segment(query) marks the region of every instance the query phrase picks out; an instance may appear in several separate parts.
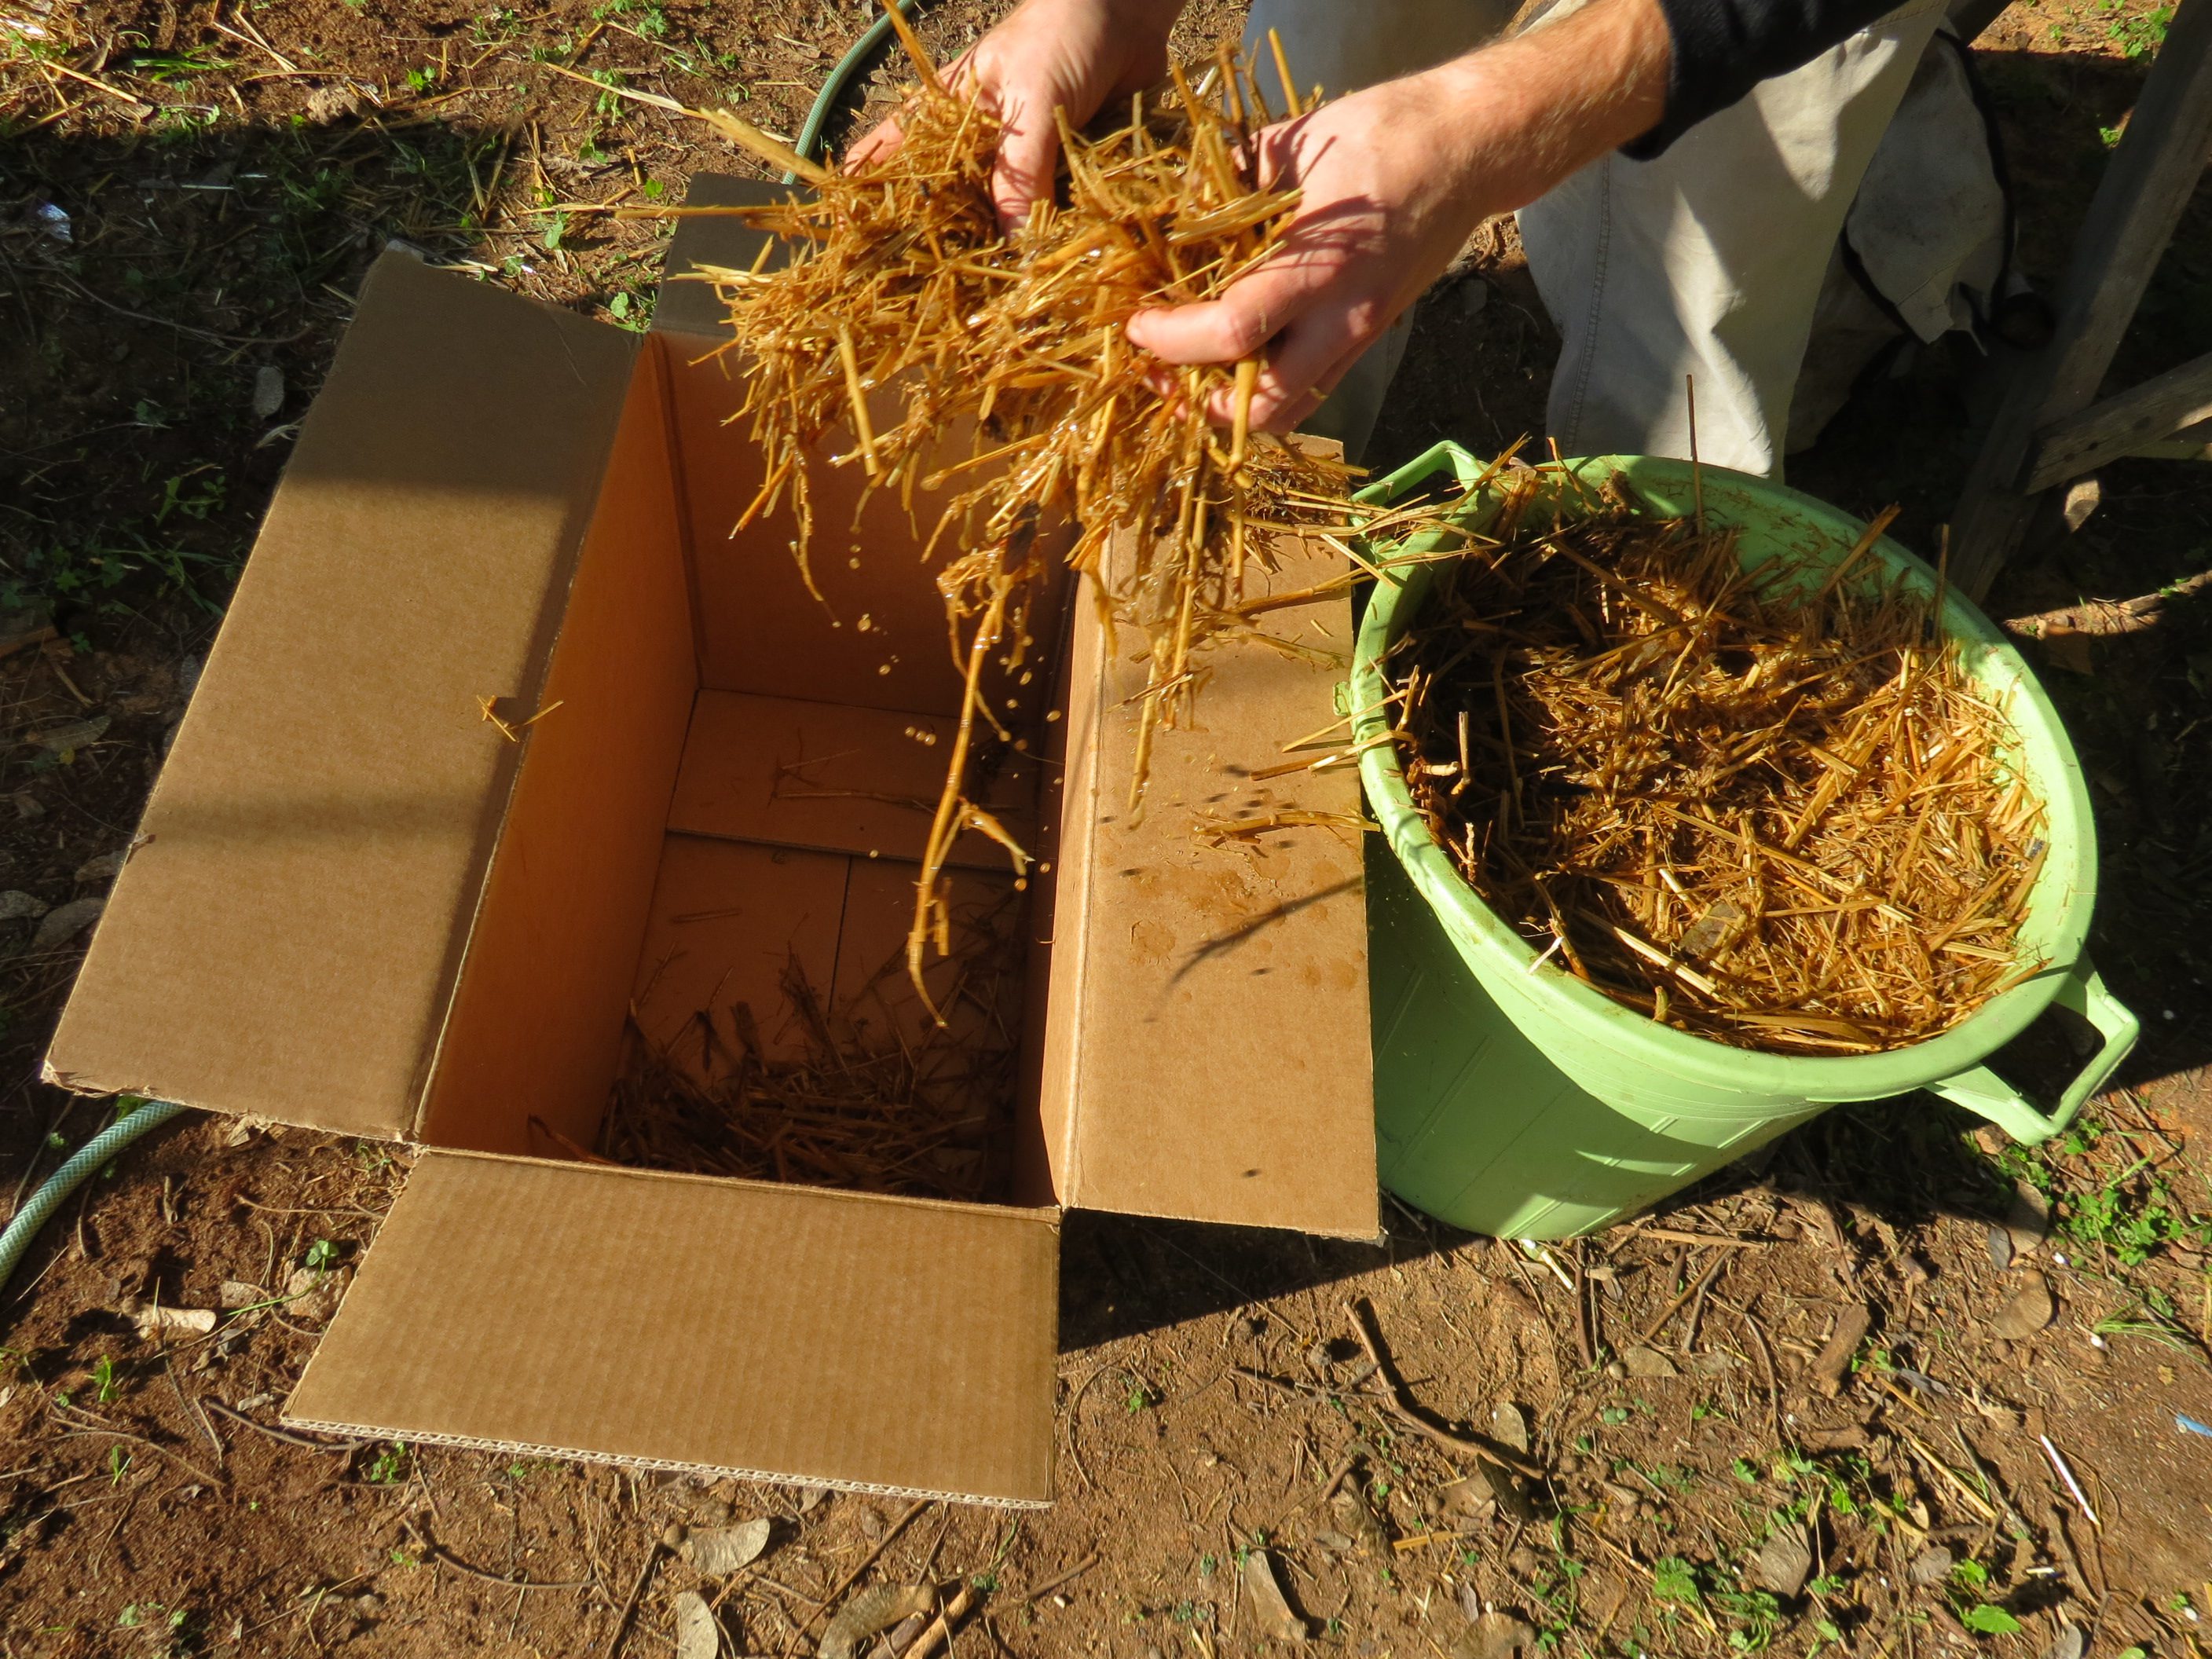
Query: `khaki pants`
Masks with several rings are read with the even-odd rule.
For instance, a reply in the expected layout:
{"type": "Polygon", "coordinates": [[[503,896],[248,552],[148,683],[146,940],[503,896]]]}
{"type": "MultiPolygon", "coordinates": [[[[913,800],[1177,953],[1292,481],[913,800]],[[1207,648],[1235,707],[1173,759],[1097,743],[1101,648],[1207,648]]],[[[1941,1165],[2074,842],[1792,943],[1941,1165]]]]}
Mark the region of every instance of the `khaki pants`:
{"type": "MultiPolygon", "coordinates": [[[[1563,339],[1547,405],[1547,428],[1565,454],[1689,454],[1685,377],[1695,376],[1698,449],[1704,459],[1761,476],[1778,476],[1792,394],[1824,276],[1860,180],[1942,14],[1942,0],[1911,0],[1891,15],[1695,126],[1656,159],[1641,162],[1608,153],[1517,215],[1532,273],[1563,339]]],[[[1294,78],[1336,95],[1452,58],[1504,30],[1516,8],[1503,0],[1254,0],[1247,34],[1271,103],[1282,107],[1265,42],[1269,27],[1279,32],[1294,78]]],[[[1364,449],[1410,331],[1403,317],[1344,380],[1308,427],[1364,449]]]]}

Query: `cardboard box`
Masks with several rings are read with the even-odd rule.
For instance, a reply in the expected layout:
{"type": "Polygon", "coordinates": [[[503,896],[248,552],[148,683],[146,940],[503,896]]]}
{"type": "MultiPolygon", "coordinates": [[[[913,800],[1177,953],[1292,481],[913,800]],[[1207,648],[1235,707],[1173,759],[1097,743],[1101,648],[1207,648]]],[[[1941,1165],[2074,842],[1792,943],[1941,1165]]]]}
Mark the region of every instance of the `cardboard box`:
{"type": "MultiPolygon", "coordinates": [[[[1059,1212],[1070,1206],[1372,1237],[1378,1231],[1358,849],[1324,831],[1213,848],[1189,833],[1194,814],[1357,810],[1350,770],[1254,784],[1239,779],[1330,718],[1336,669],[1320,653],[1218,652],[1194,729],[1164,737],[1142,826],[1123,821],[1138,665],[1112,656],[1084,604],[1056,642],[1066,718],[1021,712],[1066,743],[1004,773],[994,798],[1052,866],[1031,888],[1028,1077],[1008,1158],[1017,1203],[965,1205],[618,1168],[579,1160],[605,1113],[630,1019],[659,1036],[704,1009],[774,1008],[787,962],[842,999],[903,939],[927,813],[946,754],[910,733],[948,727],[959,700],[939,599],[895,501],[852,516],[856,469],[819,469],[814,566],[827,604],[809,598],[791,556],[788,518],[731,535],[760,475],[704,285],[674,283],[644,339],[393,255],[379,262],[291,461],[52,1045],[47,1075],[73,1090],[131,1092],[419,1147],[410,1176],[289,1403],[285,1420],[320,1430],[1029,1505],[1051,1496],[1059,1212]]],[[[750,233],[728,218],[685,221],[671,264],[750,263],[750,233]]],[[[1330,653],[1349,649],[1345,603],[1283,612],[1279,628],[1330,653]]],[[[957,857],[963,893],[1004,892],[1005,858],[975,836],[957,857]]],[[[1282,590],[1339,568],[1324,549],[1285,559],[1282,590]]],[[[757,198],[761,186],[708,179],[693,199],[757,198]]]]}

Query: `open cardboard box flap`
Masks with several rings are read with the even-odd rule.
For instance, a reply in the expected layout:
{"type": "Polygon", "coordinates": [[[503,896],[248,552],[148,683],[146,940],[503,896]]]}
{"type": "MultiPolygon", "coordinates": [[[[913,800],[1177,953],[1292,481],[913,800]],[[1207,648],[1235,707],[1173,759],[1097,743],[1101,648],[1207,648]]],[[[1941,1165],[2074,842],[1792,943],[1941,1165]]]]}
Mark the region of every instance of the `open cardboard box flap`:
{"type": "MultiPolygon", "coordinates": [[[[897,556],[914,532],[887,497],[855,519],[842,471],[817,499],[817,603],[791,560],[787,521],[730,535],[763,471],[732,416],[744,382],[718,359],[702,284],[678,283],[647,340],[391,256],[378,264],[280,489],[48,1056],[49,1075],[80,1091],[133,1092],[424,1148],[288,1410],[292,1420],[399,1436],[1022,1504],[1049,1498],[1058,1208],[1070,1205],[1370,1237],[1376,1231],[1362,896],[1356,847],[1325,830],[1207,845],[1190,832],[1201,821],[1358,810],[1351,770],[1255,781],[1288,738],[1326,725],[1349,605],[1325,600],[1276,616],[1310,651],[1219,653],[1193,729],[1162,735],[1143,824],[1125,813],[1139,664],[1114,653],[1084,604],[1060,653],[1065,743],[1008,769],[1006,809],[1054,867],[1031,884],[1026,1090],[1012,1205],[940,1203],[573,1162],[604,1116],[626,1028],[673,997],[769,1004],[787,962],[840,997],[898,944],[921,830],[898,799],[933,790],[958,692],[927,570],[897,556]],[[793,756],[819,768],[787,790],[793,756]]],[[[750,264],[751,234],[727,218],[684,223],[671,265],[750,264]]],[[[955,858],[962,891],[1005,892],[1005,865],[981,843],[955,858]]],[[[1272,581],[1288,592],[1342,568],[1322,547],[1290,550],[1272,581]]],[[[765,187],[706,179],[694,199],[758,199],[765,187]]]]}
{"type": "Polygon", "coordinates": [[[1057,1257],[1054,1227],[1037,1212],[434,1152],[422,1155],[285,1411],[288,1422],[489,1447],[525,1455],[592,1453],[629,1464],[1028,1504],[1050,1493],[1057,1257]]]}
{"type": "Polygon", "coordinates": [[[136,1094],[362,1135],[395,1139],[412,1131],[520,753],[483,722],[478,699],[494,696],[508,711],[533,709],[581,535],[599,490],[637,351],[633,337],[389,255],[374,264],[325,386],[313,404],[71,996],[48,1058],[49,1075],[75,1090],[136,1094]]]}

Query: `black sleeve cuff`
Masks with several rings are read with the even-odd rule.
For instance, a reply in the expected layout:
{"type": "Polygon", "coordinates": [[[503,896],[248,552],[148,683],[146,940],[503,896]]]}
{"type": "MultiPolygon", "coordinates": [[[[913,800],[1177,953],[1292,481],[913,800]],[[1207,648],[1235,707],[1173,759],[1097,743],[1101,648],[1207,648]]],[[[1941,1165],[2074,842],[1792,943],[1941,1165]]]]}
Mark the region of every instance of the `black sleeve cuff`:
{"type": "Polygon", "coordinates": [[[1632,160],[1651,160],[1697,123],[1741,100],[1758,82],[1793,70],[1896,9],[1899,0],[1658,0],[1668,27],[1671,52],[1665,112],[1658,125],[1620,149],[1632,160]]]}

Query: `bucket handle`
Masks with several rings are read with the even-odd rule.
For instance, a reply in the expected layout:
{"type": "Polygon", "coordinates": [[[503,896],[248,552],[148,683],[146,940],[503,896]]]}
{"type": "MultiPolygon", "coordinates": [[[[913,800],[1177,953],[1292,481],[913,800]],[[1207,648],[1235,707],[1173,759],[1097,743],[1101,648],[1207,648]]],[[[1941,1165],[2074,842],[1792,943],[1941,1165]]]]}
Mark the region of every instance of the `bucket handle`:
{"type": "Polygon", "coordinates": [[[2094,969],[2084,960],[2068,973],[2052,1001],[2086,1018],[2103,1038],[2100,1048],[2063,1091],[2054,1109],[2045,1115],[2017,1089],[1985,1066],[1977,1066],[1926,1085],[1932,1092],[1988,1120],[2023,1146],[2039,1145],[2070,1126],[2086,1103],[2102,1088],[2133,1047],[2141,1031],[2138,1018],[2110,994],[2094,969]]]}
{"type": "Polygon", "coordinates": [[[1437,474],[1449,474],[1462,486],[1480,474],[1480,465],[1469,453],[1450,441],[1442,442],[1358,491],[1352,498],[1356,502],[1386,506],[1437,474]]]}

